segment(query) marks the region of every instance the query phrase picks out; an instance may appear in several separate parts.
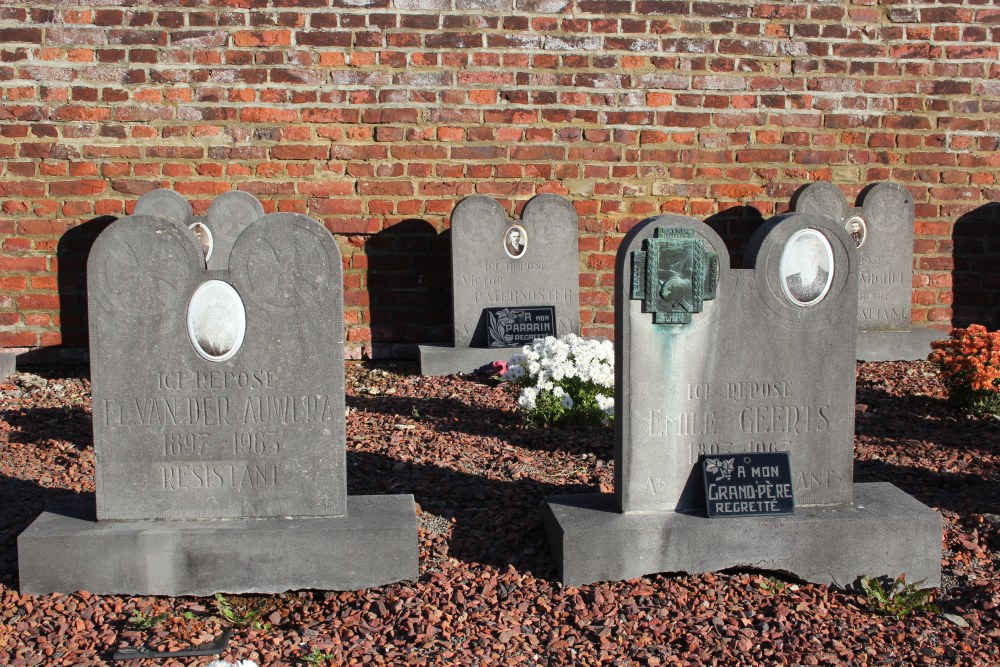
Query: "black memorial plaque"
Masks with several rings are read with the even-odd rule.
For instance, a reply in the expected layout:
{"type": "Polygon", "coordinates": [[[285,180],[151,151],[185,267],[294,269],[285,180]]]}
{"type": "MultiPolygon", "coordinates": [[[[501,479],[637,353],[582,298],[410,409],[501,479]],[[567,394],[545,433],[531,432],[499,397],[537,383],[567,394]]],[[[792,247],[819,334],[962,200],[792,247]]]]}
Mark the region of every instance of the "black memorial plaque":
{"type": "Polygon", "coordinates": [[[534,306],[532,307],[502,308],[485,308],[487,315],[488,348],[497,348],[516,347],[531,343],[534,339],[556,335],[555,306],[534,306]]]}
{"type": "Polygon", "coordinates": [[[795,513],[789,453],[748,453],[712,456],[703,456],[701,460],[705,487],[708,517],[717,517],[774,515],[795,513]]]}

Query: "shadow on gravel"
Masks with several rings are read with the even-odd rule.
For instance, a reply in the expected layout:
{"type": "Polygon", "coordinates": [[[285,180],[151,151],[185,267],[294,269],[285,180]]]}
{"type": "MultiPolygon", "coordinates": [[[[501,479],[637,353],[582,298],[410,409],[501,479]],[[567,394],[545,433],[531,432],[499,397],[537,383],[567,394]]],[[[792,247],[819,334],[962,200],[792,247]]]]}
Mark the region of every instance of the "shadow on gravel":
{"type": "Polygon", "coordinates": [[[951,511],[962,515],[992,513],[1000,513],[1000,496],[997,492],[998,481],[990,479],[982,475],[944,472],[890,464],[882,461],[854,461],[854,482],[889,482],[929,506],[951,511]]]}
{"type": "Polygon", "coordinates": [[[1000,448],[1000,420],[989,417],[971,417],[961,410],[954,407],[945,399],[926,396],[898,396],[876,389],[858,390],[857,403],[867,405],[867,410],[856,415],[856,434],[880,438],[898,439],[926,442],[935,447],[952,452],[973,452],[996,451],[1000,448]]]}
{"type": "Polygon", "coordinates": [[[594,486],[580,484],[559,485],[528,479],[505,481],[490,479],[477,474],[461,472],[431,465],[402,462],[382,455],[348,451],[348,491],[350,495],[405,493],[413,494],[422,511],[455,520],[452,536],[448,541],[450,555],[468,564],[483,563],[503,569],[508,565],[539,578],[555,581],[556,569],[549,554],[542,523],[542,501],[545,496],[595,492],[594,486]]]}
{"type": "Polygon", "coordinates": [[[62,407],[17,409],[0,411],[0,420],[7,422],[11,428],[7,433],[7,437],[11,442],[26,443],[39,443],[48,440],[62,440],[70,443],[80,450],[93,446],[92,427],[92,414],[79,406],[62,407]]]}
{"type": "Polygon", "coordinates": [[[438,398],[420,398],[381,395],[376,397],[346,396],[346,405],[359,411],[398,416],[403,421],[417,419],[439,432],[458,432],[475,436],[496,437],[512,445],[540,452],[552,452],[559,451],[574,454],[593,454],[601,459],[611,459],[613,455],[613,430],[609,427],[592,427],[548,429],[524,427],[517,414],[509,411],[484,407],[471,407],[460,399],[438,398]]]}
{"type": "MultiPolygon", "coordinates": [[[[49,363],[45,363],[36,365],[30,362],[22,368],[21,357],[19,354],[18,365],[18,371],[33,374],[49,380],[76,379],[90,380],[90,372],[89,365],[81,363],[71,363],[60,365],[49,363]]],[[[43,348],[49,350],[53,348],[43,348]]]]}
{"type": "Polygon", "coordinates": [[[0,555],[0,583],[10,588],[18,588],[17,536],[49,506],[56,503],[95,503],[95,497],[92,492],[80,492],[62,488],[48,488],[36,482],[4,476],[0,476],[0,555]]]}

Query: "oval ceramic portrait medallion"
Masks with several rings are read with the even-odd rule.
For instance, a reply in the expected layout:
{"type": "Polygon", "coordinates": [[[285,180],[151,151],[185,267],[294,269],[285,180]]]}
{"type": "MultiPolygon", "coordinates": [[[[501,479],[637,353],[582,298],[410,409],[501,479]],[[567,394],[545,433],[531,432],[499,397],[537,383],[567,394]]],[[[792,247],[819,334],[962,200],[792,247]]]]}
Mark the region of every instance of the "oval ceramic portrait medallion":
{"type": "Polygon", "coordinates": [[[845,229],[851,237],[857,248],[861,248],[864,244],[867,236],[867,224],[864,218],[858,215],[854,215],[847,220],[845,224],[845,229]]]}
{"type": "Polygon", "coordinates": [[[782,252],[779,271],[783,293],[790,301],[799,306],[812,306],[820,302],[826,295],[830,288],[833,278],[833,250],[827,239],[819,230],[808,228],[795,232],[788,241],[782,252]]]}
{"type": "Polygon", "coordinates": [[[188,226],[192,231],[198,240],[206,261],[207,262],[212,256],[214,248],[214,240],[210,230],[203,222],[195,222],[188,226]]]}
{"type": "Polygon", "coordinates": [[[505,230],[504,237],[504,249],[506,254],[513,259],[517,259],[523,256],[526,252],[528,240],[526,229],[521,225],[515,224],[510,226],[505,230]]]}
{"type": "Polygon", "coordinates": [[[224,361],[232,357],[242,345],[246,330],[246,315],[243,301],[235,289],[229,284],[219,280],[209,280],[198,287],[189,301],[187,312],[187,329],[189,337],[198,354],[209,361],[218,362],[224,361]]]}

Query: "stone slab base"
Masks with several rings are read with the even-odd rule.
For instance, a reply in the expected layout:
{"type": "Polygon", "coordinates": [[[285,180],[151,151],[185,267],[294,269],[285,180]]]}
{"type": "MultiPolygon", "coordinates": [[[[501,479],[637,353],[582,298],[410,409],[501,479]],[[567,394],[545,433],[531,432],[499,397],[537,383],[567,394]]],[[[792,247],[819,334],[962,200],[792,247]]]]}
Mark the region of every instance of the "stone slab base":
{"type": "Polygon", "coordinates": [[[18,537],[20,591],[31,595],[82,590],[100,594],[165,595],[208,595],[214,593],[276,593],[296,589],[357,590],[418,577],[418,533],[413,495],[348,496],[346,517],[334,518],[179,521],[95,521],[94,508],[80,505],[49,508],[18,537]]]}
{"type": "Polygon", "coordinates": [[[419,345],[420,373],[425,376],[433,376],[448,375],[458,373],[472,373],[485,367],[490,367],[495,360],[509,360],[512,356],[520,351],[521,347],[509,348],[477,348],[425,345],[419,345]]]}
{"type": "Polygon", "coordinates": [[[914,327],[910,331],[902,332],[858,332],[856,359],[863,361],[869,361],[926,360],[931,350],[930,343],[935,340],[943,339],[948,337],[948,331],[924,327],[920,328],[914,327]]]}
{"type": "Polygon", "coordinates": [[[611,493],[552,497],[545,500],[544,521],[550,547],[564,584],[577,586],[603,581],[625,580],[661,572],[698,573],[740,567],[785,572],[811,582],[851,588],[862,575],[895,577],[905,572],[908,581],[925,580],[924,587],[939,587],[943,521],[939,514],[889,483],[855,484],[853,506],[798,507],[795,514],[752,518],[718,518],[674,513],[620,514],[611,493]]]}

